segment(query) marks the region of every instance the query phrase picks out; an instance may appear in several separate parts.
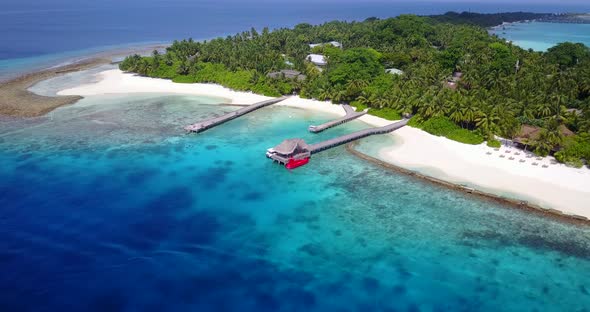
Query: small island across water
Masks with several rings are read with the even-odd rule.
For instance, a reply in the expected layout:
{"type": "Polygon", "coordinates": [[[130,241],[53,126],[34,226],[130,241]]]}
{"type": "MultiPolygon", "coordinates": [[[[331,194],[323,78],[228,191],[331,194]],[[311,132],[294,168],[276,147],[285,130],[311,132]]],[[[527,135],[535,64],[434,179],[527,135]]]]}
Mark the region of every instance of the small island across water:
{"type": "Polygon", "coordinates": [[[342,113],[323,102],[346,103],[360,110],[369,109],[369,116],[362,116],[362,120],[381,126],[404,115],[413,116],[407,128],[401,129],[397,135],[403,138],[404,144],[381,152],[379,156],[390,162],[409,169],[432,168],[445,172],[446,176],[440,178],[454,183],[473,185],[490,192],[513,191],[516,198],[532,199],[533,204],[583,218],[590,216],[586,200],[589,194],[584,184],[589,181],[587,163],[590,158],[590,51],[584,44],[567,42],[557,45],[545,53],[527,51],[487,32],[487,27],[507,22],[549,19],[551,14],[522,13],[482,14],[468,13],[449,13],[437,16],[404,15],[388,19],[369,18],[362,22],[330,22],[320,25],[300,24],[291,29],[261,30],[251,29],[232,36],[200,42],[189,39],[175,42],[163,52],[156,51],[150,56],[129,55],[120,65],[120,69],[144,77],[136,77],[116,71],[105,72],[98,84],[62,91],[62,95],[91,95],[95,94],[156,91],[195,94],[211,94],[230,99],[235,103],[246,104],[277,96],[298,94],[284,105],[342,113]],[[249,94],[208,87],[194,83],[219,84],[232,90],[254,92],[249,94]],[[149,78],[171,79],[175,84],[149,78]]]}

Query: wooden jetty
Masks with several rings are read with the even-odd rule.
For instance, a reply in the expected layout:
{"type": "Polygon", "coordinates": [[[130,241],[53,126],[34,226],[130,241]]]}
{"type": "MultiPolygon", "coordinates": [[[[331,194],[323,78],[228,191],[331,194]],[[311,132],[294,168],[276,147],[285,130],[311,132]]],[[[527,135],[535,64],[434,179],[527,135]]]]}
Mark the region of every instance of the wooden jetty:
{"type": "Polygon", "coordinates": [[[330,128],[331,128],[358,118],[366,114],[368,110],[365,110],[361,112],[356,112],[354,108],[347,104],[341,104],[347,114],[342,117],[337,119],[317,126],[313,125],[309,126],[308,130],[314,133],[318,133],[330,128]]]}
{"type": "Polygon", "coordinates": [[[279,98],[267,100],[253,104],[225,114],[220,116],[204,120],[199,122],[185,127],[186,131],[198,133],[214,127],[259,109],[274,104],[281,102],[290,97],[285,96],[279,98]]]}
{"type": "Polygon", "coordinates": [[[361,130],[348,134],[311,145],[309,145],[309,150],[311,154],[313,154],[341,145],[366,137],[373,135],[379,134],[383,134],[387,133],[392,132],[404,126],[408,123],[409,119],[405,119],[386,126],[372,128],[361,130]]]}
{"type": "Polygon", "coordinates": [[[389,133],[396,130],[404,126],[408,123],[409,119],[404,119],[402,120],[382,127],[378,127],[361,130],[321,142],[309,145],[302,139],[289,139],[284,141],[276,147],[268,149],[266,153],[266,156],[281,164],[287,164],[291,158],[295,160],[308,158],[312,155],[334,147],[342,145],[372,135],[389,133]]]}

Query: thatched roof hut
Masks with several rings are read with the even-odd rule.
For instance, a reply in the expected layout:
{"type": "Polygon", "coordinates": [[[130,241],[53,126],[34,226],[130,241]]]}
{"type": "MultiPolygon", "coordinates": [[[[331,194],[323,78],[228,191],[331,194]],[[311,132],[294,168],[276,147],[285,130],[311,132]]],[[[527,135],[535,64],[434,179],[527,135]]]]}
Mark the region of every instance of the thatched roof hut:
{"type": "MultiPolygon", "coordinates": [[[[541,132],[542,128],[534,126],[528,125],[522,125],[519,134],[512,141],[522,144],[528,144],[532,141],[536,140],[541,132]]],[[[573,136],[574,134],[573,132],[563,125],[560,125],[559,129],[560,129],[561,134],[565,137],[573,136]]]]}
{"type": "Polygon", "coordinates": [[[308,145],[304,140],[300,139],[289,139],[285,140],[280,144],[273,148],[276,153],[287,156],[295,154],[297,152],[304,152],[309,151],[309,147],[308,145]]]}

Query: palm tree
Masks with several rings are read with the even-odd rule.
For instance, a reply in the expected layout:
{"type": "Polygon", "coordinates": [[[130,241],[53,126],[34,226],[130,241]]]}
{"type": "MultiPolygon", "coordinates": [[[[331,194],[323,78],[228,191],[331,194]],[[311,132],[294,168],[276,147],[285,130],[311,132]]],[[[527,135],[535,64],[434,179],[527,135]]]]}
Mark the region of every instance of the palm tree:
{"type": "Polygon", "coordinates": [[[361,104],[365,106],[369,106],[370,104],[370,97],[366,92],[362,92],[361,95],[356,98],[356,102],[357,101],[361,104]]]}
{"type": "Polygon", "coordinates": [[[449,118],[456,123],[461,125],[463,128],[463,124],[462,122],[464,118],[463,112],[465,107],[465,100],[464,95],[459,92],[454,92],[446,101],[447,111],[449,118]]]}
{"type": "Polygon", "coordinates": [[[533,144],[535,148],[535,151],[541,155],[546,156],[552,150],[563,142],[563,136],[561,133],[559,120],[555,119],[551,119],[547,124],[547,128],[540,131],[539,135],[533,144]]]}
{"type": "Polygon", "coordinates": [[[137,69],[138,74],[142,76],[146,76],[149,74],[150,70],[150,66],[149,62],[145,59],[142,59],[139,63],[137,69]]]}
{"type": "Polygon", "coordinates": [[[333,92],[331,97],[334,103],[340,103],[346,99],[347,93],[345,90],[338,90],[333,92]]]}
{"type": "Polygon", "coordinates": [[[485,110],[479,112],[475,119],[477,127],[481,128],[488,137],[498,132],[498,124],[500,121],[500,117],[498,116],[496,111],[487,106],[485,110]]]}
{"type": "Polygon", "coordinates": [[[430,119],[429,118],[434,116],[437,108],[435,102],[432,100],[428,101],[425,101],[421,106],[418,111],[421,116],[426,119],[430,119]]]}
{"type": "Polygon", "coordinates": [[[323,101],[327,101],[325,100],[331,99],[332,95],[332,92],[327,88],[320,88],[319,91],[318,100],[323,101]]]}
{"type": "Polygon", "coordinates": [[[473,97],[471,97],[466,101],[469,101],[467,105],[464,106],[462,111],[461,113],[463,117],[463,121],[469,125],[469,124],[473,124],[473,123],[480,112],[478,108],[479,104],[479,101],[473,97]]]}
{"type": "Polygon", "coordinates": [[[188,74],[190,69],[186,62],[186,61],[183,60],[180,64],[177,70],[177,73],[181,75],[186,75],[188,74]]]}
{"type": "Polygon", "coordinates": [[[547,137],[548,133],[546,129],[542,129],[539,135],[536,140],[533,141],[531,145],[534,149],[535,153],[540,154],[538,155],[544,156],[548,155],[551,150],[552,150],[554,146],[550,143],[547,137]]]}
{"type": "Polygon", "coordinates": [[[165,63],[168,66],[172,66],[174,62],[172,54],[172,52],[169,52],[164,55],[165,63]]]}
{"type": "Polygon", "coordinates": [[[552,111],[552,106],[550,102],[546,100],[543,100],[536,105],[537,114],[538,112],[537,116],[542,117],[546,117],[551,115],[552,111]]]}
{"type": "Polygon", "coordinates": [[[488,74],[486,78],[486,87],[489,89],[498,89],[502,84],[502,79],[501,74],[499,71],[495,70],[488,74]]]}
{"type": "Polygon", "coordinates": [[[551,105],[551,114],[560,122],[564,120],[565,118],[565,114],[567,113],[566,106],[568,101],[568,97],[562,94],[554,94],[550,97],[551,105]]]}
{"type": "Polygon", "coordinates": [[[350,92],[352,94],[359,92],[364,88],[368,86],[368,82],[364,80],[358,79],[354,79],[356,80],[352,80],[347,83],[346,87],[350,92]]]}

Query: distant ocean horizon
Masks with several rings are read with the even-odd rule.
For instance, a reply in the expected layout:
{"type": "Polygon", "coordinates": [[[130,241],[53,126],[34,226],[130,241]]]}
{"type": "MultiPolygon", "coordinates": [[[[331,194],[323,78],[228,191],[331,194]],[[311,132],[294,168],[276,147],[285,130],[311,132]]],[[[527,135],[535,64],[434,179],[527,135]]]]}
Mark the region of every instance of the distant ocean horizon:
{"type": "Polygon", "coordinates": [[[190,38],[202,40],[229,35],[249,29],[291,27],[299,23],[318,24],[333,20],[360,21],[372,16],[381,18],[394,17],[403,14],[416,14],[421,15],[442,14],[448,11],[467,11],[485,13],[516,11],[528,11],[554,13],[565,12],[590,12],[590,5],[555,5],[541,4],[534,7],[524,4],[461,3],[457,2],[442,3],[426,2],[373,2],[315,3],[308,0],[296,1],[273,2],[264,0],[246,3],[234,0],[188,2],[184,0],[160,1],[133,1],[116,2],[111,0],[89,3],[70,0],[62,0],[32,4],[19,1],[7,0],[0,15],[0,81],[24,72],[40,69],[114,49],[121,50],[158,44],[166,44],[178,39],[190,38]]]}

